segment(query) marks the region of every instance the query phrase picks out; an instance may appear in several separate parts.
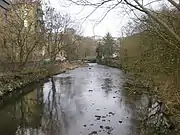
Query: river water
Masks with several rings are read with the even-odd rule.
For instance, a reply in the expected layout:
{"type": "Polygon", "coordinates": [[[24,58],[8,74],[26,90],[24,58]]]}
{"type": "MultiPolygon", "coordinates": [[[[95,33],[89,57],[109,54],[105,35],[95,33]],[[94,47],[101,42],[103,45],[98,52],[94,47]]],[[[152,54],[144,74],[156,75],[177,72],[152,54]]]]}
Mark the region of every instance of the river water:
{"type": "Polygon", "coordinates": [[[0,135],[96,135],[94,134],[103,135],[135,135],[136,130],[135,125],[133,111],[130,105],[126,103],[126,98],[123,94],[123,83],[124,77],[122,72],[118,69],[100,65],[96,64],[89,64],[89,66],[83,67],[78,68],[67,72],[62,74],[57,75],[51,78],[47,82],[40,84],[40,83],[30,88],[30,92],[11,101],[0,110],[0,135]]]}

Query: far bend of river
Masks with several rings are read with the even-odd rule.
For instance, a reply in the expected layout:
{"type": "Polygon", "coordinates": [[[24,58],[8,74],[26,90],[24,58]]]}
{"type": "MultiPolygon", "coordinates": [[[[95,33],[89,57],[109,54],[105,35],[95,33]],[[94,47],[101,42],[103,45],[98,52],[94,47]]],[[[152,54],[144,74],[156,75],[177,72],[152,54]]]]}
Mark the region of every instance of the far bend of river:
{"type": "Polygon", "coordinates": [[[0,110],[0,135],[97,135],[109,135],[107,134],[116,135],[135,135],[135,125],[133,121],[133,112],[130,106],[125,102],[125,98],[122,93],[123,77],[123,73],[118,69],[100,65],[96,64],[90,64],[86,67],[81,67],[55,76],[49,79],[49,81],[39,86],[33,87],[31,91],[27,94],[16,99],[9,104],[8,104],[0,110]]]}

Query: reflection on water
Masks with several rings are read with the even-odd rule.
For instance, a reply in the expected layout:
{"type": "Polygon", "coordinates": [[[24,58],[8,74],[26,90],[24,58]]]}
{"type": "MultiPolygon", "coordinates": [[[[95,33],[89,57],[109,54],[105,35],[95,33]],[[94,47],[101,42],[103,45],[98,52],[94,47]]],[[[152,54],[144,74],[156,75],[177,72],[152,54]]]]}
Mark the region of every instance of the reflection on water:
{"type": "Polygon", "coordinates": [[[132,111],[130,107],[124,103],[124,98],[122,92],[123,76],[121,71],[117,69],[99,65],[95,64],[92,64],[88,67],[78,68],[67,73],[57,75],[51,78],[50,78],[48,82],[44,83],[42,87],[35,89],[27,95],[20,97],[18,101],[14,102],[10,105],[8,105],[0,111],[1,120],[0,121],[0,135],[92,135],[97,133],[100,135],[112,134],[113,135],[119,135],[120,132],[123,135],[127,135],[134,134],[134,127],[132,120],[132,111]]]}
{"type": "Polygon", "coordinates": [[[18,134],[24,134],[25,131],[24,130],[20,131],[20,127],[27,128],[37,128],[41,126],[41,115],[43,112],[43,103],[42,96],[43,92],[42,89],[37,89],[39,90],[35,90],[27,95],[23,97],[21,97],[20,101],[16,103],[13,105],[8,106],[2,110],[0,112],[0,118],[1,116],[0,123],[0,134],[3,135],[13,135],[17,133],[18,134]]]}
{"type": "Polygon", "coordinates": [[[112,91],[112,82],[111,78],[105,78],[104,80],[104,84],[102,85],[102,89],[104,89],[106,94],[107,94],[108,97],[109,92],[112,91]]]}

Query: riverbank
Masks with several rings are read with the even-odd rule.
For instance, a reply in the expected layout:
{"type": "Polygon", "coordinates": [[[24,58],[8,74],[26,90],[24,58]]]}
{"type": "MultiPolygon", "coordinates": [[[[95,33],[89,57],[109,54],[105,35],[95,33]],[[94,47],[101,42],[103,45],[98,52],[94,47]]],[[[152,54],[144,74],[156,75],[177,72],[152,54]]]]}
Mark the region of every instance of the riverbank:
{"type": "Polygon", "coordinates": [[[83,65],[83,63],[79,62],[65,62],[61,63],[57,63],[53,65],[46,65],[42,68],[32,68],[24,69],[23,71],[15,73],[9,73],[3,76],[1,76],[0,81],[0,96],[2,99],[4,95],[5,96],[12,93],[12,92],[17,91],[22,88],[34,82],[38,82],[41,80],[47,79],[48,78],[54,75],[65,72],[68,70],[70,70],[74,69],[83,65]]]}
{"type": "MultiPolygon", "coordinates": [[[[98,134],[109,135],[107,134],[118,135],[120,133],[123,135],[131,134],[136,135],[140,134],[135,134],[135,130],[136,124],[132,120],[133,114],[132,116],[133,110],[124,102],[124,98],[122,95],[122,85],[123,79],[120,79],[120,76],[123,77],[119,69],[118,69],[96,64],[89,64],[89,66],[84,66],[62,74],[59,74],[49,79],[41,85],[39,83],[35,87],[31,85],[28,85],[29,89],[28,93],[16,97],[7,104],[3,105],[4,106],[0,111],[1,118],[0,125],[0,134],[4,135],[4,134],[8,135],[18,133],[23,133],[23,135],[28,135],[30,132],[35,134],[33,135],[46,134],[73,135],[87,135],[98,134]]],[[[23,91],[27,91],[27,89],[23,91]]]]}
{"type": "MultiPolygon", "coordinates": [[[[171,102],[167,102],[171,100],[164,99],[168,96],[164,96],[164,94],[166,93],[162,94],[163,90],[164,92],[168,89],[166,87],[167,85],[165,81],[164,82],[162,81],[168,78],[165,78],[160,80],[160,78],[157,79],[158,75],[153,78],[153,80],[150,76],[146,76],[146,74],[139,74],[135,71],[139,69],[135,69],[130,65],[130,62],[128,66],[125,60],[124,63],[121,63],[122,60],[113,61],[113,63],[109,58],[108,60],[104,60],[101,64],[117,68],[120,68],[126,75],[125,79],[126,78],[123,88],[124,86],[124,93],[128,96],[133,97],[132,101],[130,101],[135,107],[141,124],[143,124],[143,131],[145,126],[146,127],[151,130],[150,133],[157,133],[169,134],[173,133],[179,135],[180,128],[180,124],[178,112],[179,112],[177,106],[176,108],[172,105],[175,105],[179,103],[171,102]],[[141,105],[136,106],[134,103],[135,101],[142,102],[140,101],[145,99],[141,105]],[[123,64],[121,66],[117,66],[121,64],[119,63],[123,64]]],[[[172,99],[174,98],[173,96],[172,99]]]]}
{"type": "Polygon", "coordinates": [[[107,58],[105,59],[97,60],[97,63],[103,65],[107,65],[107,66],[121,69],[122,67],[121,63],[120,65],[120,60],[118,59],[107,58]]]}

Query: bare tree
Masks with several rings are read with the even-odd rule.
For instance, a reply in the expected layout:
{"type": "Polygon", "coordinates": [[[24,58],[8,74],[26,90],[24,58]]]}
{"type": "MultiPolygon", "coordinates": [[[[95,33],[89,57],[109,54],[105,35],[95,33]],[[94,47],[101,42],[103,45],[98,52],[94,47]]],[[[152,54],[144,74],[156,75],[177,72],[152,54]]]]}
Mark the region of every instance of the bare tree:
{"type": "Polygon", "coordinates": [[[12,5],[12,6],[8,12],[7,10],[5,23],[4,25],[0,25],[1,37],[1,46],[2,52],[1,56],[2,56],[1,62],[6,63],[10,63],[14,65],[14,70],[23,68],[26,63],[35,59],[37,59],[37,57],[41,55],[40,49],[41,47],[42,39],[42,35],[40,29],[40,25],[37,24],[35,16],[32,11],[35,10],[36,6],[28,5],[24,4],[23,6],[20,4],[14,4],[16,5],[12,5]]]}
{"type": "Polygon", "coordinates": [[[24,68],[27,64],[32,63],[36,65],[48,58],[52,61],[55,61],[58,57],[62,56],[66,57],[66,51],[69,46],[73,46],[73,44],[75,48],[75,44],[79,38],[77,31],[79,30],[75,30],[75,23],[69,15],[60,13],[48,5],[46,5],[44,12],[44,16],[42,12],[40,17],[35,13],[42,9],[40,3],[36,3],[26,4],[27,3],[20,4],[16,3],[11,5],[13,6],[7,11],[4,24],[0,24],[0,31],[1,57],[1,61],[2,65],[12,67],[11,70],[20,70],[24,68]],[[76,33],[68,33],[68,29],[73,28],[76,33]]]}
{"type": "MultiPolygon", "coordinates": [[[[97,9],[102,7],[107,9],[105,14],[102,18],[102,19],[112,10],[116,8],[121,8],[118,6],[123,5],[127,6],[126,7],[126,8],[130,8],[130,11],[132,11],[136,10],[141,12],[145,14],[153,19],[165,28],[173,37],[175,39],[179,42],[180,42],[180,36],[165,22],[160,18],[154,14],[153,14],[154,12],[152,8],[151,9],[151,4],[159,2],[163,2],[162,0],[154,1],[147,1],[149,2],[142,0],[141,1],[135,0],[105,0],[101,1],[99,0],[95,2],[96,1],[84,0],[68,0],[71,2],[77,5],[86,6],[90,6],[94,7],[94,9],[91,14],[95,12],[97,9]]],[[[172,4],[173,7],[179,10],[179,3],[173,0],[168,0],[169,4],[172,4]]]]}
{"type": "Polygon", "coordinates": [[[72,49],[69,47],[74,47],[73,51],[71,53],[75,52],[76,46],[76,42],[80,39],[78,35],[78,34],[75,33],[79,30],[75,30],[74,25],[75,23],[68,14],[63,14],[55,11],[57,10],[53,9],[55,8],[47,7],[45,15],[45,22],[46,30],[44,46],[45,54],[46,57],[51,59],[51,61],[54,61],[59,58],[57,57],[62,54],[64,54],[67,58],[69,54],[68,55],[68,51],[72,49]]]}

